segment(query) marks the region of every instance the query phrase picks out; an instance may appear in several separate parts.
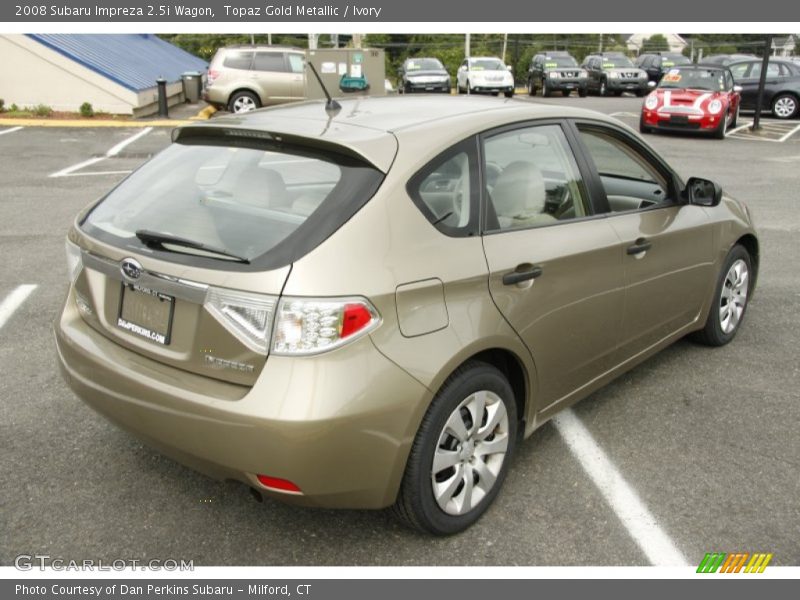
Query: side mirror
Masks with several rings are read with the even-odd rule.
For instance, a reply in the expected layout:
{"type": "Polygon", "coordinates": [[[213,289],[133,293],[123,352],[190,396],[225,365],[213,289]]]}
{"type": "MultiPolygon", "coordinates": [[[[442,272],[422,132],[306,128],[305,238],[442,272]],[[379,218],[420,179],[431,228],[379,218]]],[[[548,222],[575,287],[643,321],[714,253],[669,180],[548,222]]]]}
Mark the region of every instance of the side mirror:
{"type": "Polygon", "coordinates": [[[652,89],[656,87],[657,83],[653,81],[649,81],[647,85],[648,87],[652,89]]]}
{"type": "Polygon", "coordinates": [[[716,206],[721,202],[722,196],[722,188],[716,182],[701,178],[693,177],[688,180],[684,193],[689,203],[694,205],[710,207],[716,206]]]}
{"type": "Polygon", "coordinates": [[[733,91],[736,93],[740,93],[743,91],[743,87],[740,85],[734,85],[733,87],[733,91]]]}

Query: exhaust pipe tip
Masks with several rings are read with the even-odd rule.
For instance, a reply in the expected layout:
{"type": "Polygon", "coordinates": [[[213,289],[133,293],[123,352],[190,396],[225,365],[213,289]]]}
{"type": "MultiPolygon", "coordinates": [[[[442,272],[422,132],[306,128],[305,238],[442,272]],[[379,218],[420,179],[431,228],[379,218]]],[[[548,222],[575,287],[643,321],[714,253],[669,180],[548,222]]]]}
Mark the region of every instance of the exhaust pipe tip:
{"type": "Polygon", "coordinates": [[[258,490],[253,487],[249,487],[250,492],[255,501],[259,503],[263,503],[264,500],[262,495],[258,490]]]}

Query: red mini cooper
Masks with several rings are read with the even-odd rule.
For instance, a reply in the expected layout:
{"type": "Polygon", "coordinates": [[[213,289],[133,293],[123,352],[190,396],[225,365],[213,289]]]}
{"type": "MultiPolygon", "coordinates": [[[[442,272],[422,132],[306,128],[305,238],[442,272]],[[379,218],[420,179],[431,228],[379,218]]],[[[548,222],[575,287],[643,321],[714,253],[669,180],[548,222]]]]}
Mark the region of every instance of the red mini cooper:
{"type": "Polygon", "coordinates": [[[655,130],[681,130],[708,133],[719,139],[724,139],[728,129],[736,126],[739,112],[741,86],[735,86],[731,71],[725,66],[696,65],[685,65],[668,70],[657,86],[644,100],[640,120],[640,131],[645,134],[655,130]]]}

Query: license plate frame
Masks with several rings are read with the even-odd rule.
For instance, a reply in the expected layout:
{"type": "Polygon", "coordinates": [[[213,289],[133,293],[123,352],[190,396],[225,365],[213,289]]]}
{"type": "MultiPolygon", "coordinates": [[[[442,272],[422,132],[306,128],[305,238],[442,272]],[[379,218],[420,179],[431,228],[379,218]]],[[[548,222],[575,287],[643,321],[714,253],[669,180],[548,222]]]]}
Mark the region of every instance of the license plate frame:
{"type": "Polygon", "coordinates": [[[171,341],[171,335],[175,306],[175,298],[161,292],[135,284],[122,283],[121,287],[118,313],[117,318],[117,326],[124,330],[137,336],[163,346],[168,346],[171,341]]]}

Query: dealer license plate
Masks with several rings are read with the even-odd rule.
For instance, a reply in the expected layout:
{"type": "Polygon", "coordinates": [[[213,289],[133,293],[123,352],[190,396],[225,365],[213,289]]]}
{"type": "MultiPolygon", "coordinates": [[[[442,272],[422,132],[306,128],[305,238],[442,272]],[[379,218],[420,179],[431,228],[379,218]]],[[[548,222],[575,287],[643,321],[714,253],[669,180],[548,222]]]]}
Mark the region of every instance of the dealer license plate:
{"type": "Polygon", "coordinates": [[[123,284],[121,295],[120,309],[117,324],[120,327],[136,335],[143,337],[159,344],[166,345],[170,343],[171,324],[174,308],[174,298],[154,290],[133,284],[123,284]]]}

